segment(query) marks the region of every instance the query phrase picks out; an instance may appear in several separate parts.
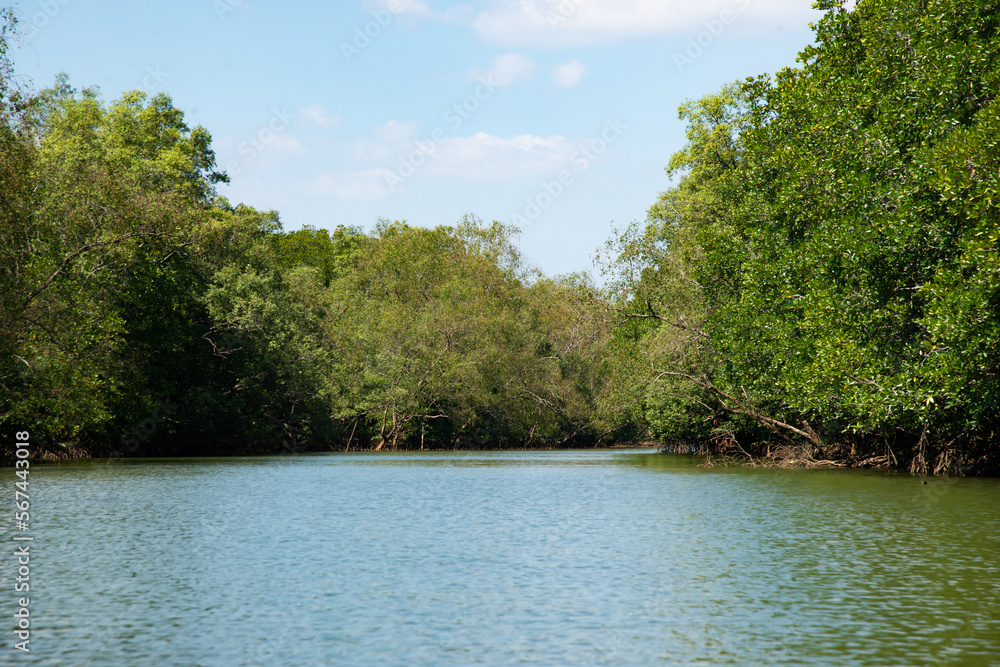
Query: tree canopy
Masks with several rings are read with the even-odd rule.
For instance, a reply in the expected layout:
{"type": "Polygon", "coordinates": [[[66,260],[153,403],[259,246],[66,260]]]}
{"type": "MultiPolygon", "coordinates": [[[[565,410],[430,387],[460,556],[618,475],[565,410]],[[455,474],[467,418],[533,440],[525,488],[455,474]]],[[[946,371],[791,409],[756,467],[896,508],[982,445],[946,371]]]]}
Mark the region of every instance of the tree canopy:
{"type": "Polygon", "coordinates": [[[995,459],[1000,412],[1000,259],[998,255],[998,77],[1000,73],[1000,6],[995,2],[861,0],[852,10],[840,2],[824,2],[825,16],[816,27],[816,42],[801,53],[798,66],[746,81],[682,107],[681,116],[689,121],[688,145],[673,157],[667,171],[681,178],[652,208],[646,228],[632,230],[616,251],[612,272],[635,283],[620,304],[627,319],[669,312],[669,316],[640,337],[642,345],[660,355],[640,380],[647,411],[661,409],[651,393],[683,408],[689,423],[707,417],[725,442],[760,442],[759,426],[792,443],[805,443],[808,453],[850,445],[854,454],[911,462],[913,470],[961,471],[995,459]],[[703,334],[708,353],[691,367],[691,344],[703,334]],[[680,300],[682,307],[664,308],[667,300],[680,300]]]}
{"type": "Polygon", "coordinates": [[[922,473],[996,470],[1000,459],[1000,149],[1000,4],[995,0],[823,0],[825,14],[795,67],[734,83],[680,107],[688,142],[666,165],[671,185],[651,206],[646,220],[615,233],[601,254],[603,286],[585,274],[548,278],[524,262],[516,246],[517,229],[473,217],[428,229],[383,219],[368,232],[352,225],[284,231],[278,213],[229,203],[215,188],[229,179],[217,166],[209,131],[188,125],[169,97],[133,91],[107,103],[97,89],[75,90],[65,76],[36,94],[18,85],[6,54],[15,19],[6,9],[0,28],[0,425],[30,424],[53,444],[84,455],[197,454],[364,447],[373,449],[584,445],[651,440],[677,450],[907,468],[922,473]]]}
{"type": "Polygon", "coordinates": [[[208,130],[190,126],[168,96],[132,92],[106,103],[96,89],[75,90],[64,75],[52,87],[26,97],[14,87],[4,59],[2,165],[0,249],[5,255],[0,326],[0,424],[29,424],[55,446],[86,455],[202,454],[356,447],[485,447],[595,443],[608,435],[593,413],[602,384],[599,356],[608,328],[600,313],[598,290],[584,279],[546,279],[524,264],[516,247],[514,229],[468,216],[454,225],[421,230],[403,222],[381,221],[370,234],[354,227],[284,231],[277,213],[228,203],[214,188],[228,177],[217,170],[208,130]]]}

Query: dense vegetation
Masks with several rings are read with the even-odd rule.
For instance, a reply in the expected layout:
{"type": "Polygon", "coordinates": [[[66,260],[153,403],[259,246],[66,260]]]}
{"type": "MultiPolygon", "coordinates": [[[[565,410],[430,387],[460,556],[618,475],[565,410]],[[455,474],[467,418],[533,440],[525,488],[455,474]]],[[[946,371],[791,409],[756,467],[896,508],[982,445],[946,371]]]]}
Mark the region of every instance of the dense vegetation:
{"type": "Polygon", "coordinates": [[[850,459],[942,472],[995,469],[1000,435],[1000,164],[1000,2],[984,0],[863,0],[849,12],[841,2],[820,2],[827,14],[816,28],[816,42],[801,53],[799,67],[732,86],[680,109],[689,123],[688,146],[673,157],[667,171],[680,179],[652,208],[646,226],[632,228],[610,245],[617,298],[629,318],[615,334],[616,366],[626,390],[620,398],[661,437],[705,441],[750,456],[773,454],[779,442],[792,457],[850,459]]]}
{"type": "Polygon", "coordinates": [[[29,426],[52,445],[88,455],[198,454],[356,447],[487,447],[592,443],[609,435],[593,417],[603,373],[599,355],[608,333],[594,287],[581,278],[549,280],[526,268],[511,241],[512,230],[466,218],[457,225],[428,230],[382,221],[370,236],[356,229],[282,231],[277,214],[229,204],[214,188],[227,177],[217,172],[209,134],[201,127],[189,128],[168,97],[132,93],[105,105],[94,90],[75,91],[64,78],[29,99],[13,89],[9,68],[4,74],[2,191],[0,353],[0,424],[29,426]]]}
{"type": "MultiPolygon", "coordinates": [[[[943,473],[996,471],[1000,450],[1000,149],[1000,2],[981,0],[861,0],[853,10],[831,1],[797,67],[732,85],[682,107],[689,143],[668,162],[674,185],[658,198],[646,221],[615,234],[600,259],[608,282],[600,290],[584,275],[550,280],[524,264],[514,246],[515,229],[467,217],[455,225],[426,230],[382,220],[370,234],[356,228],[283,230],[276,212],[229,204],[214,188],[228,177],[217,171],[208,131],[189,127],[168,97],[132,93],[106,104],[94,90],[75,91],[64,78],[35,95],[21,91],[0,51],[0,425],[30,425],[51,443],[85,455],[196,454],[324,448],[425,448],[584,445],[652,438],[674,449],[810,462],[829,460],[943,473]]],[[[14,24],[7,13],[1,49],[14,24]]]]}

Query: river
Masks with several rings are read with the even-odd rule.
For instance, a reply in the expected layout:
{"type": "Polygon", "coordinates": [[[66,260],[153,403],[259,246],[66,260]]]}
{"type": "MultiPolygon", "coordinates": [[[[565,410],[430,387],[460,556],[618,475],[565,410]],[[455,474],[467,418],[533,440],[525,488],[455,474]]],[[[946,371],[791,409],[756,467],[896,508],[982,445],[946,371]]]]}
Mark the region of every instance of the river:
{"type": "MultiPolygon", "coordinates": [[[[696,459],[638,451],[497,452],[342,454],[202,460],[94,461],[32,468],[32,654],[15,657],[18,664],[61,665],[694,665],[732,664],[873,665],[1000,665],[1000,479],[937,480],[872,472],[698,467],[696,459]]],[[[4,588],[10,592],[13,567],[6,567],[4,588]]]]}

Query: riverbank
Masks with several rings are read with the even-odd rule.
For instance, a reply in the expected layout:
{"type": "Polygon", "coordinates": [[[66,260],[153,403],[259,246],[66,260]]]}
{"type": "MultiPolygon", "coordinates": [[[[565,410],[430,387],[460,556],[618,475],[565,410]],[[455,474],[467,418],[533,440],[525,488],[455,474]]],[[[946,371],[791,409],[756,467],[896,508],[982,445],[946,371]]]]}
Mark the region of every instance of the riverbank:
{"type": "MultiPolygon", "coordinates": [[[[810,444],[776,444],[764,442],[753,445],[742,445],[734,440],[715,442],[695,452],[705,456],[705,467],[729,465],[782,468],[830,468],[887,470],[923,476],[962,477],[1000,477],[1000,446],[993,439],[981,438],[960,446],[937,446],[918,441],[917,445],[859,440],[853,443],[834,443],[820,447],[810,444]]],[[[691,453],[691,449],[686,445],[661,447],[663,453],[691,453]]]]}
{"type": "MultiPolygon", "coordinates": [[[[399,448],[391,449],[370,446],[285,446],[278,448],[256,447],[245,447],[228,450],[217,450],[200,455],[188,451],[174,452],[160,448],[153,450],[124,453],[98,454],[76,446],[65,447],[41,441],[33,449],[30,457],[31,463],[58,463],[88,460],[133,460],[181,458],[211,458],[262,457],[303,454],[339,453],[343,454],[358,453],[464,453],[485,452],[604,451],[656,450],[660,444],[652,441],[615,443],[597,446],[581,446],[537,445],[517,447],[479,447],[469,446],[453,448],[399,448]]],[[[15,462],[13,454],[4,452],[0,457],[0,468],[13,467],[15,462]]]]}
{"type": "MultiPolygon", "coordinates": [[[[919,450],[892,447],[883,443],[881,452],[872,444],[834,444],[819,448],[814,446],[765,443],[742,445],[733,440],[697,444],[687,443],[671,443],[643,440],[591,446],[540,445],[509,447],[411,448],[386,449],[375,446],[303,446],[287,445],[280,448],[243,447],[197,455],[190,451],[174,452],[161,449],[126,454],[98,455],[79,447],[62,447],[43,442],[34,449],[31,460],[38,463],[59,463],[79,460],[104,459],[198,458],[291,455],[309,453],[438,453],[580,451],[606,451],[653,450],[662,455],[680,455],[700,457],[702,467],[737,467],[791,469],[872,469],[926,476],[957,477],[1000,477],[1000,461],[990,453],[989,443],[981,443],[977,457],[960,456],[954,451],[926,448],[923,453],[927,462],[922,469],[919,450]]],[[[0,458],[0,467],[14,466],[14,459],[7,456],[0,458]]]]}

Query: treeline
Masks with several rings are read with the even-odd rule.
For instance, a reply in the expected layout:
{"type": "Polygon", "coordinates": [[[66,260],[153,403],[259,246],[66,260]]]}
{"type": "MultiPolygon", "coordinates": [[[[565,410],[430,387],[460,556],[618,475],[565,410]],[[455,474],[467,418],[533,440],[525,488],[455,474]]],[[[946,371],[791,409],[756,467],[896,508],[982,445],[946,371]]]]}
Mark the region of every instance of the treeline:
{"type": "Polygon", "coordinates": [[[732,85],[680,109],[689,126],[687,146],[671,158],[667,171],[677,183],[652,207],[646,224],[632,226],[610,242],[605,260],[624,320],[611,342],[618,405],[663,439],[706,444],[704,450],[747,456],[894,466],[922,473],[996,472],[1000,446],[1000,150],[1000,2],[986,0],[860,0],[852,10],[843,1],[823,0],[815,43],[800,54],[798,67],[732,85]]]}
{"type": "MultiPolygon", "coordinates": [[[[348,227],[283,231],[277,213],[228,203],[214,188],[228,178],[217,170],[208,131],[189,127],[168,97],[129,93],[110,104],[60,78],[53,88],[30,94],[19,89],[3,52],[0,64],[0,425],[31,428],[55,447],[83,455],[189,455],[317,449],[581,446],[651,439],[673,450],[808,464],[870,465],[946,474],[997,472],[1000,461],[1000,104],[1000,2],[983,0],[861,0],[853,9],[825,0],[814,44],[801,53],[798,67],[738,83],[680,107],[689,140],[666,167],[674,183],[651,207],[647,220],[615,234],[600,257],[607,283],[598,289],[586,275],[549,279],[524,264],[513,242],[516,229],[467,217],[455,225],[424,230],[382,220],[371,233],[348,227]]],[[[8,11],[1,49],[14,26],[8,11]]]]}
{"type": "Polygon", "coordinates": [[[421,229],[383,220],[370,235],[353,228],[283,232],[276,212],[231,205],[214,190],[227,176],[217,171],[208,131],[189,127],[167,96],[132,92],[106,105],[95,90],[74,90],[62,76],[54,87],[32,95],[19,91],[4,59],[0,153],[0,425],[30,429],[51,448],[85,456],[197,455],[310,449],[574,446],[593,444],[614,436],[594,415],[606,372],[600,358],[610,331],[597,290],[583,278],[547,279],[525,265],[512,242],[512,229],[467,217],[455,226],[421,229]]]}

